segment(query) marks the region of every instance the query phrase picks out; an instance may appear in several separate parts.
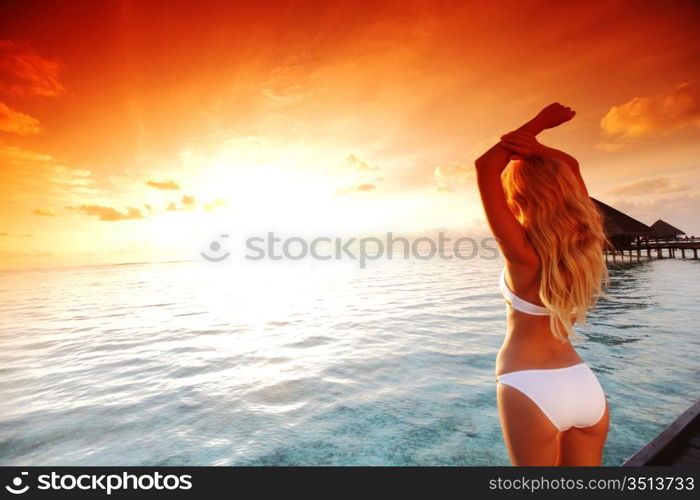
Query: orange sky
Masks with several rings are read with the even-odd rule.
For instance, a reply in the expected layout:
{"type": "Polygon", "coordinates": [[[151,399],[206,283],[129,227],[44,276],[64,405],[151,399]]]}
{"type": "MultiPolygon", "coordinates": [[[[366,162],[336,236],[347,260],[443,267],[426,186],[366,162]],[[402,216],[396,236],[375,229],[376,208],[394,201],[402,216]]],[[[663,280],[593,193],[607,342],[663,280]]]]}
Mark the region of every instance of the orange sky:
{"type": "Polygon", "coordinates": [[[658,217],[699,236],[700,187],[695,183],[700,165],[700,8],[695,1],[653,2],[551,2],[539,1],[419,2],[179,2],[2,2],[0,19],[0,268],[166,259],[183,256],[224,226],[252,235],[280,229],[290,234],[353,234],[379,231],[418,232],[441,227],[483,232],[484,221],[472,171],[473,158],[548,102],[559,101],[579,111],[573,122],[541,136],[542,141],[577,156],[592,195],[651,225],[658,217]]]}

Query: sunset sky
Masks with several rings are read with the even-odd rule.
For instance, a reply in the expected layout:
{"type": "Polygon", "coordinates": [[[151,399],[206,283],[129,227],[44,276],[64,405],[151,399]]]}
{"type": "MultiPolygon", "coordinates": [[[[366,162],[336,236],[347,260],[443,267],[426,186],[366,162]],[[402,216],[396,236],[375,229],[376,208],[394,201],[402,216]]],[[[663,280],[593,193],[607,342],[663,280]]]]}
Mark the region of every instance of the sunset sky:
{"type": "Polygon", "coordinates": [[[483,233],[485,224],[473,172],[473,160],[502,134],[517,127],[545,105],[558,100],[579,112],[571,123],[542,135],[541,141],[577,156],[591,195],[650,225],[660,217],[691,234],[700,235],[700,173],[700,3],[693,1],[576,2],[491,1],[454,2],[279,2],[141,1],[65,2],[5,1],[0,12],[0,269],[181,258],[206,245],[210,235],[228,229],[250,236],[272,230],[295,234],[418,233],[440,228],[483,233]]]}

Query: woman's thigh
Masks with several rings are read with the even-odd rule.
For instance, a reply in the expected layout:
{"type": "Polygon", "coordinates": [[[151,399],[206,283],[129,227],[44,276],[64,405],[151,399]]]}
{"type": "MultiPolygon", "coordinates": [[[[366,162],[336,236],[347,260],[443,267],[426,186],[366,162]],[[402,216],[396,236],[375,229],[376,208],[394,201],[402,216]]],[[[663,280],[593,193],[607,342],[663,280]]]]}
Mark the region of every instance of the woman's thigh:
{"type": "Polygon", "coordinates": [[[559,431],[532,400],[523,393],[512,387],[498,383],[497,388],[497,397],[500,420],[505,442],[513,465],[537,465],[548,466],[557,465],[559,461],[559,448],[558,439],[559,431]]]}

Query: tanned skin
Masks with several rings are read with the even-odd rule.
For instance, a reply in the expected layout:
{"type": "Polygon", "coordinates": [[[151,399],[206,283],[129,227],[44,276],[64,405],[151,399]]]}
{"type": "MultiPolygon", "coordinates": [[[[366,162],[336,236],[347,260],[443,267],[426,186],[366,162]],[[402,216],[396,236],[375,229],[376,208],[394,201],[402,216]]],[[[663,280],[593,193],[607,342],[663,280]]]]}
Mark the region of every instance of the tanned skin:
{"type": "MultiPolygon", "coordinates": [[[[536,136],[545,130],[556,127],[572,119],[576,113],[568,107],[555,103],[546,107],[532,119],[513,131],[501,137],[501,140],[475,161],[478,185],[487,220],[492,232],[496,238],[505,261],[507,284],[517,295],[534,304],[542,305],[539,296],[541,264],[537,253],[529,241],[524,228],[509,209],[500,176],[510,161],[534,155],[555,157],[562,160],[575,174],[584,193],[588,194],[577,160],[565,152],[538,143],[536,136]]],[[[609,414],[607,406],[603,418],[595,425],[585,428],[572,428],[561,433],[530,399],[515,388],[497,384],[497,397],[501,425],[511,460],[514,465],[600,465],[609,422],[609,414]]],[[[532,316],[509,308],[507,334],[497,357],[496,376],[518,370],[560,368],[583,362],[569,342],[563,342],[552,336],[548,316],[532,316]]]]}

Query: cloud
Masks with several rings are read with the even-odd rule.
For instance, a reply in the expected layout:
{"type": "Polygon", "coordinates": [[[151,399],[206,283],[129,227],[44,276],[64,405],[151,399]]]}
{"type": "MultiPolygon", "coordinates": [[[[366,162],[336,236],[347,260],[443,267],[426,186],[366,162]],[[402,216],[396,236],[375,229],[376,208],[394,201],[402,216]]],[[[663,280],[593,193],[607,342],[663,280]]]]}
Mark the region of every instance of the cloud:
{"type": "Polygon", "coordinates": [[[180,188],[179,184],[172,180],[160,181],[149,180],[145,185],[161,190],[179,190],[180,188]]]}
{"type": "Polygon", "coordinates": [[[145,217],[139,209],[132,207],[127,207],[126,212],[123,212],[111,207],[98,205],[84,205],[86,204],[75,207],[66,207],[72,210],[80,211],[87,215],[97,216],[99,220],[112,222],[117,221],[141,219],[145,217]]]}
{"type": "Polygon", "coordinates": [[[345,194],[359,192],[368,192],[374,190],[377,186],[373,184],[366,183],[348,188],[343,189],[339,189],[335,192],[338,194],[345,194]]]}
{"type": "Polygon", "coordinates": [[[626,196],[645,195],[655,193],[669,193],[689,190],[689,186],[671,183],[670,178],[660,177],[658,178],[645,179],[631,183],[609,189],[606,193],[626,196]]]}
{"type": "Polygon", "coordinates": [[[261,91],[262,95],[268,99],[272,104],[281,105],[292,105],[301,103],[308,95],[308,93],[304,91],[304,87],[300,85],[292,85],[284,89],[263,88],[261,91]]]}
{"type": "Polygon", "coordinates": [[[356,156],[354,154],[350,154],[347,159],[347,161],[350,165],[354,166],[357,170],[370,172],[379,170],[379,167],[374,166],[370,165],[366,162],[361,160],[356,156]]]}
{"type": "Polygon", "coordinates": [[[56,212],[54,210],[37,208],[33,210],[32,214],[39,216],[56,216],[56,212]]]}
{"type": "Polygon", "coordinates": [[[455,164],[451,165],[439,166],[434,169],[434,178],[436,182],[436,186],[432,189],[438,193],[442,193],[446,194],[453,193],[455,190],[447,185],[449,184],[456,183],[465,183],[474,175],[473,168],[463,165],[455,164]]]}
{"type": "MultiPolygon", "coordinates": [[[[618,139],[631,140],[648,136],[660,132],[665,132],[684,127],[693,127],[700,128],[700,86],[684,82],[671,91],[651,97],[635,97],[628,102],[611,108],[601,121],[600,126],[605,133],[618,139]]],[[[610,148],[609,142],[598,146],[602,149],[610,148]]]]}
{"type": "Polygon", "coordinates": [[[196,207],[196,197],[189,195],[184,195],[181,199],[181,206],[178,206],[176,202],[171,202],[166,209],[167,211],[171,211],[194,210],[196,207]]]}
{"type": "Polygon", "coordinates": [[[82,201],[85,195],[94,195],[100,191],[94,187],[95,181],[92,177],[90,170],[68,167],[50,155],[5,144],[0,140],[0,198],[4,204],[22,205],[23,210],[31,211],[37,206],[50,204],[73,205],[82,201]]]}
{"type": "Polygon", "coordinates": [[[13,109],[0,101],[0,131],[21,135],[30,135],[39,133],[41,130],[40,123],[36,118],[13,109]]]}
{"type": "Polygon", "coordinates": [[[17,165],[27,161],[36,162],[52,162],[55,160],[50,155],[27,150],[0,142],[0,158],[6,162],[17,166],[17,165]]]}
{"type": "Polygon", "coordinates": [[[434,173],[435,179],[439,181],[454,181],[462,183],[465,182],[474,175],[473,168],[462,165],[449,165],[445,166],[439,166],[435,168],[434,173]]]}
{"type": "Polygon", "coordinates": [[[39,55],[29,43],[9,40],[0,40],[0,90],[5,92],[23,97],[39,96],[48,97],[59,97],[67,92],[59,78],[62,65],[58,60],[49,60],[39,55]]]}
{"type": "Polygon", "coordinates": [[[203,208],[207,211],[212,212],[220,208],[226,207],[227,203],[224,199],[219,197],[219,198],[210,203],[206,203],[203,208]]]}

